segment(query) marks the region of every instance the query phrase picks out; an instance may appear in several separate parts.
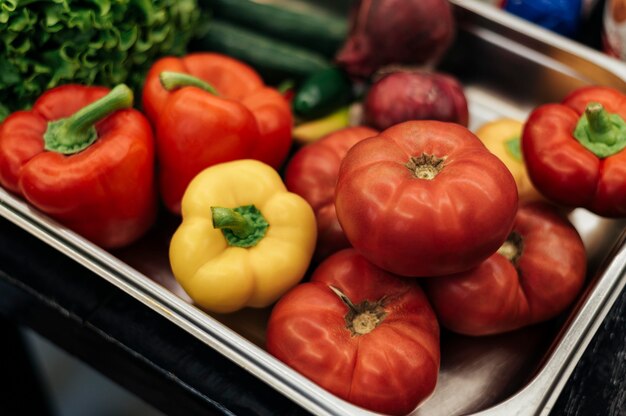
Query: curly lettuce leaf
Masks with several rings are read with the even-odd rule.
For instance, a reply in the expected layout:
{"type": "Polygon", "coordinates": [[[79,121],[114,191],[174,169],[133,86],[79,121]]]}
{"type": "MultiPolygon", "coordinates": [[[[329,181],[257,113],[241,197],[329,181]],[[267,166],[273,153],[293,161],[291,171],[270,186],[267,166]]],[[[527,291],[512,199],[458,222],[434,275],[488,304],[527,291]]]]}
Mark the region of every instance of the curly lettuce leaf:
{"type": "Polygon", "coordinates": [[[151,62],[162,55],[182,55],[199,19],[196,0],[17,0],[0,0],[0,121],[11,111],[29,107],[45,90],[66,83],[92,84],[111,86],[125,82],[138,93],[151,62]]]}

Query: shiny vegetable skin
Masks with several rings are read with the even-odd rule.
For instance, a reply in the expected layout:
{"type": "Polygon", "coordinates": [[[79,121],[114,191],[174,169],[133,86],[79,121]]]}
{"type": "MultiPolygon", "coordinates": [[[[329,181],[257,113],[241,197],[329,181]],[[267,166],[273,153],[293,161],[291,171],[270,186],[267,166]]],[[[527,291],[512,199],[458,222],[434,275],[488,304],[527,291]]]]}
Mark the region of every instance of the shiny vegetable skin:
{"type": "Polygon", "coordinates": [[[215,164],[238,159],[253,158],[277,168],[285,161],[292,142],[291,134],[293,123],[293,118],[288,102],[277,90],[265,86],[258,74],[246,64],[224,55],[213,53],[196,53],[180,58],[166,57],[159,60],[150,69],[143,92],[143,104],[145,112],[155,127],[159,166],[159,184],[162,197],[167,208],[174,213],[180,213],[180,202],[185,189],[193,177],[205,168],[215,164]],[[184,84],[166,88],[160,79],[167,73],[189,75],[213,87],[214,91],[210,92],[195,85],[184,84]]]}
{"type": "Polygon", "coordinates": [[[411,121],[396,125],[382,132],[377,136],[358,143],[349,150],[340,167],[335,202],[338,219],[350,243],[371,262],[393,273],[405,276],[438,276],[464,271],[476,266],[497,250],[507,237],[512,227],[518,201],[514,179],[504,164],[486,149],[479,139],[464,127],[457,124],[432,121],[411,121]]]}
{"type": "Polygon", "coordinates": [[[191,50],[202,51],[212,51],[222,53],[247,63],[255,68],[268,82],[279,83],[286,78],[301,80],[320,70],[331,67],[331,63],[325,56],[305,47],[286,42],[236,24],[216,18],[210,18],[200,25],[190,45],[191,50]]]}
{"type": "Polygon", "coordinates": [[[308,77],[297,90],[293,100],[292,106],[295,113],[299,116],[309,118],[321,117],[330,113],[338,108],[347,104],[350,100],[352,96],[352,84],[347,75],[342,69],[332,67],[315,73],[308,77]]]}
{"type": "Polygon", "coordinates": [[[348,127],[350,124],[350,107],[343,107],[322,118],[309,121],[296,125],[293,130],[293,136],[294,142],[300,145],[306,145],[315,142],[325,136],[337,130],[348,127]]]}
{"type": "Polygon", "coordinates": [[[36,100],[31,110],[14,112],[0,126],[0,184],[10,191],[21,195],[34,206],[74,231],[104,248],[117,248],[132,243],[145,233],[155,220],[157,207],[156,187],[154,177],[154,144],[150,125],[141,113],[132,109],[132,95],[129,90],[115,90],[125,103],[119,109],[98,120],[83,117],[78,124],[58,135],[53,134],[58,140],[49,147],[46,138],[49,124],[69,117],[106,96],[111,97],[107,88],[68,84],[49,90],[36,100]],[[95,121],[94,143],[75,151],[67,149],[73,137],[92,126],[95,121]],[[63,153],[52,148],[56,146],[62,149],[63,153]]]}
{"type": "Polygon", "coordinates": [[[428,283],[427,292],[442,325],[456,332],[471,335],[485,335],[506,332],[549,319],[564,311],[576,298],[583,287],[586,269],[586,254],[582,241],[575,228],[550,205],[538,202],[522,205],[518,212],[512,234],[499,251],[473,270],[453,276],[433,279],[428,283]]]}
{"type": "Polygon", "coordinates": [[[298,194],[308,201],[315,211],[317,223],[318,235],[315,260],[320,261],[329,255],[341,249],[350,247],[350,244],[345,236],[337,219],[334,202],[334,196],[339,170],[340,163],[350,147],[366,138],[376,136],[379,131],[363,126],[344,128],[332,133],[313,143],[298,150],[288,164],[285,173],[285,182],[289,190],[298,194]]]}
{"type": "Polygon", "coordinates": [[[463,88],[459,81],[449,75],[423,71],[399,71],[390,73],[379,79],[374,83],[368,92],[364,104],[364,114],[367,125],[383,130],[401,122],[412,120],[434,120],[458,123],[467,127],[469,120],[468,104],[464,94],[463,88]]]}
{"type": "Polygon", "coordinates": [[[494,154],[505,164],[512,174],[516,183],[520,202],[544,200],[542,196],[533,185],[530,179],[521,154],[521,136],[523,128],[523,123],[516,120],[503,118],[491,121],[484,124],[476,130],[476,134],[486,147],[494,154]]]}
{"type": "Polygon", "coordinates": [[[182,204],[182,223],[172,237],[169,254],[172,270],[176,279],[197,305],[207,310],[222,313],[234,312],[245,307],[267,307],[302,279],[309,265],[316,241],[316,225],[313,210],[303,198],[287,190],[277,172],[267,164],[254,160],[239,160],[212,166],[204,170],[193,179],[185,193],[182,204]]]}
{"type": "Polygon", "coordinates": [[[353,7],[350,16],[350,31],[345,43],[337,54],[335,61],[353,77],[367,78],[386,65],[411,64],[426,66],[434,66],[447,50],[454,37],[456,26],[451,4],[446,0],[358,0],[352,3],[353,7]]]}
{"type": "Polygon", "coordinates": [[[607,217],[626,217],[626,123],[626,95],[616,90],[606,87],[584,87],[573,92],[565,98],[561,104],[546,104],[535,109],[529,117],[525,125],[522,138],[522,150],[531,180],[538,190],[547,198],[559,204],[571,207],[583,207],[599,215],[607,217]],[[591,104],[596,103],[602,107],[591,104]]]}
{"type": "Polygon", "coordinates": [[[309,282],[297,286],[285,295],[272,310],[267,329],[267,351],[332,393],[352,403],[367,409],[387,414],[402,415],[409,413],[435,389],[440,361],[439,338],[439,327],[433,311],[420,287],[413,281],[398,278],[374,266],[351,248],[334,254],[318,267],[309,282]]]}
{"type": "MultiPolygon", "coordinates": [[[[290,2],[284,2],[279,5],[275,5],[270,2],[259,2],[255,0],[200,0],[200,5],[205,6],[213,13],[216,18],[236,23],[254,30],[261,34],[305,48],[317,51],[331,58],[344,40],[347,33],[348,26],[345,18],[334,16],[328,13],[318,12],[316,8],[302,8],[297,4],[290,8],[290,2]]],[[[208,21],[209,26],[212,21],[208,21]]]]}

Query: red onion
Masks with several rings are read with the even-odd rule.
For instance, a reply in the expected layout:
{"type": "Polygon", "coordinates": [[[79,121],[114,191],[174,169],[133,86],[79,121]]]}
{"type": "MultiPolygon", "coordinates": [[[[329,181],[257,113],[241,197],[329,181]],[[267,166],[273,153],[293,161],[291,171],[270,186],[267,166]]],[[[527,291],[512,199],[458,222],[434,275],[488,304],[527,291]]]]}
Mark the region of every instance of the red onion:
{"type": "Polygon", "coordinates": [[[451,8],[447,0],[358,0],[351,16],[351,30],[346,42],[336,57],[336,62],[354,77],[367,77],[386,64],[434,64],[448,48],[454,37],[455,26],[451,8]]]}
{"type": "Polygon", "coordinates": [[[383,77],[374,83],[368,93],[364,105],[364,111],[365,123],[379,130],[383,130],[395,124],[410,120],[435,120],[453,122],[467,126],[469,117],[467,103],[461,84],[453,77],[439,73],[434,73],[411,71],[413,72],[394,72],[383,77]]]}

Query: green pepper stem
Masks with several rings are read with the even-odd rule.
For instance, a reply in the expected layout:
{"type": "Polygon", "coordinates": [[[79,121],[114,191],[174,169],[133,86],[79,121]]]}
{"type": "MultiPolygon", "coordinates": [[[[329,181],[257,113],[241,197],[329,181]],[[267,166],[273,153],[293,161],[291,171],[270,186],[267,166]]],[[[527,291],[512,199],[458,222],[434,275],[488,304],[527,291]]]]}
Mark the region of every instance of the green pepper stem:
{"type": "Polygon", "coordinates": [[[97,138],[97,133],[94,124],[118,110],[132,107],[133,103],[133,94],[129,87],[122,83],[114,88],[106,95],[100,99],[84,107],[69,117],[49,122],[46,132],[44,134],[44,147],[46,150],[53,151],[64,154],[72,154],[83,150],[93,143],[97,138]]]}
{"type": "Polygon", "coordinates": [[[623,118],[616,114],[608,113],[601,103],[591,102],[586,107],[584,115],[580,117],[573,134],[576,139],[586,148],[600,158],[608,157],[620,151],[626,147],[626,123],[623,118]]]}
{"type": "Polygon", "coordinates": [[[277,91],[283,94],[290,90],[295,88],[295,84],[294,80],[290,79],[287,79],[282,82],[276,87],[277,91]]]}
{"type": "Polygon", "coordinates": [[[217,96],[219,95],[218,91],[209,83],[201,79],[188,74],[170,71],[164,71],[159,74],[159,79],[162,85],[166,90],[170,91],[187,86],[193,86],[217,96]]]}
{"type": "Polygon", "coordinates": [[[245,205],[233,209],[218,207],[211,207],[213,227],[221,230],[228,245],[232,246],[245,248],[252,247],[259,243],[264,237],[269,226],[262,214],[254,205],[245,205]]]}
{"type": "Polygon", "coordinates": [[[523,161],[521,149],[521,138],[518,134],[504,141],[505,148],[509,155],[519,162],[523,161]]]}
{"type": "Polygon", "coordinates": [[[219,229],[227,229],[240,238],[245,238],[254,232],[254,228],[251,222],[245,218],[245,217],[234,210],[229,208],[217,207],[211,207],[212,218],[213,222],[213,227],[219,229]]]}
{"type": "Polygon", "coordinates": [[[615,143],[616,139],[614,134],[611,134],[612,126],[608,113],[600,103],[592,102],[585,108],[585,116],[587,119],[592,141],[597,142],[602,142],[610,145],[615,143]]]}

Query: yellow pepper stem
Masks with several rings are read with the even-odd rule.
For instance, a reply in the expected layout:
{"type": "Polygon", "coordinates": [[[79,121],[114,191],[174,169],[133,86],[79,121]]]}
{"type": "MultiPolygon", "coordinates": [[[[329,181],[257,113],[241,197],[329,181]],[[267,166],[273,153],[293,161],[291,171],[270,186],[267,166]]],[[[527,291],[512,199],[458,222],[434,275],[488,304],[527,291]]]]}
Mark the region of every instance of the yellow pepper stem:
{"type": "Polygon", "coordinates": [[[211,207],[213,227],[217,229],[221,229],[224,236],[230,246],[236,246],[245,248],[255,246],[264,236],[269,225],[259,210],[253,205],[248,205],[235,208],[211,207]]]}

